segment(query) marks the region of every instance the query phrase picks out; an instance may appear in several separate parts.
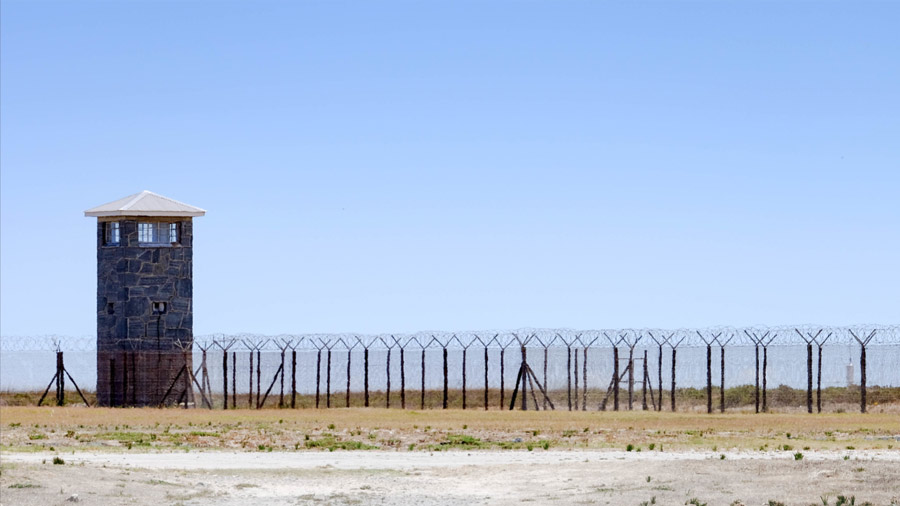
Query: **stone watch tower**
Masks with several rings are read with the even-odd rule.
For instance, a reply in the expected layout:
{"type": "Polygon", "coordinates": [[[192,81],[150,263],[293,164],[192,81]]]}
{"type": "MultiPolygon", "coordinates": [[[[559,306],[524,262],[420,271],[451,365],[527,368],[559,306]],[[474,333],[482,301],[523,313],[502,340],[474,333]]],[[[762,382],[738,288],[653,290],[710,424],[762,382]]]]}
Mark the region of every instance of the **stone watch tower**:
{"type": "Polygon", "coordinates": [[[194,402],[189,373],[191,369],[192,321],[192,218],[205,215],[203,210],[148,191],[144,191],[85,211],[85,216],[98,218],[97,229],[97,401],[102,406],[139,406],[194,402]]]}

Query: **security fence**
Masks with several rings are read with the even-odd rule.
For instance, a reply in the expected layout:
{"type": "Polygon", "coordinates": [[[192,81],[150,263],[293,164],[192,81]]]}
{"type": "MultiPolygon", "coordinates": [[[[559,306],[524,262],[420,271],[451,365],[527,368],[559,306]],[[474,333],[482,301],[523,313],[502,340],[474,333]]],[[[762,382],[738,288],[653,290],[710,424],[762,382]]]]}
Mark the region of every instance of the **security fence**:
{"type": "Polygon", "coordinates": [[[853,402],[863,413],[870,406],[889,399],[883,392],[900,386],[900,326],[825,327],[808,325],[775,327],[680,329],[614,329],[604,330],[530,329],[476,332],[422,332],[414,334],[202,335],[169,350],[149,349],[140,338],[121,342],[110,351],[97,351],[95,338],[55,336],[3,337],[0,343],[0,383],[5,390],[42,390],[44,403],[55,385],[54,403],[64,403],[68,383],[75,388],[78,400],[91,405],[86,390],[96,388],[102,405],[179,405],[221,409],[277,407],[286,408],[384,407],[410,409],[449,408],[474,409],[659,410],[699,409],[710,413],[735,408],[764,412],[774,405],[821,413],[824,404],[838,410],[853,402]]]}

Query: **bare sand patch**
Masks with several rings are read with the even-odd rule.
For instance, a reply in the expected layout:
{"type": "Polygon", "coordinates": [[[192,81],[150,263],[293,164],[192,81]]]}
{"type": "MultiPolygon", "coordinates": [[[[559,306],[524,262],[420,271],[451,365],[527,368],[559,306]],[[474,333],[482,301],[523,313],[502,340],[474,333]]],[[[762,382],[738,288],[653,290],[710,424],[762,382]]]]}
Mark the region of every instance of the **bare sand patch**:
{"type": "Polygon", "coordinates": [[[848,452],[813,452],[798,460],[781,452],[650,452],[548,451],[352,452],[274,452],[258,453],[211,451],[202,452],[114,453],[79,452],[62,456],[66,464],[53,466],[51,453],[19,453],[3,455],[3,504],[60,504],[74,493],[85,504],[251,504],[518,504],[525,501],[540,504],[638,504],[655,499],[656,504],[684,504],[694,498],[704,503],[762,505],[772,500],[790,504],[821,504],[821,496],[856,495],[857,503],[900,504],[900,451],[848,452]]]}

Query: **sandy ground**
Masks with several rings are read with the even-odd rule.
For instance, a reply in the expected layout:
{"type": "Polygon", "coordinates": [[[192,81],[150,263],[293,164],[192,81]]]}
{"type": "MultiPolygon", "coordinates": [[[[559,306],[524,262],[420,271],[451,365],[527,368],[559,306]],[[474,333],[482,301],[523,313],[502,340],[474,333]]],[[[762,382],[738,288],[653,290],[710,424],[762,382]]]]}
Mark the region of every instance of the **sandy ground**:
{"type": "Polygon", "coordinates": [[[80,504],[227,504],[378,504],[395,505],[418,504],[589,504],[638,505],[643,504],[682,505],[694,498],[711,505],[767,505],[771,499],[789,505],[822,504],[822,496],[856,496],[856,504],[900,505],[900,451],[808,451],[800,461],[787,452],[652,452],[535,450],[529,451],[501,451],[399,452],[387,451],[283,452],[244,452],[210,451],[135,453],[101,453],[81,452],[58,454],[66,461],[62,466],[50,463],[57,452],[3,453],[0,498],[2,505],[71,504],[66,500],[76,494],[80,504]]]}

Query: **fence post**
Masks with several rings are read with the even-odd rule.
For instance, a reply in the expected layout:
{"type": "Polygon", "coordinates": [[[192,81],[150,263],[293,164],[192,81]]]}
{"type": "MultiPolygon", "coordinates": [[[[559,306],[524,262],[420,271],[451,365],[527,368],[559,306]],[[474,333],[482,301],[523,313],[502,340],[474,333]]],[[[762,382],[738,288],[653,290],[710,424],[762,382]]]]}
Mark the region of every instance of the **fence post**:
{"type": "Polygon", "coordinates": [[[331,360],[332,352],[331,348],[327,348],[326,367],[326,408],[331,408],[331,360]]]}
{"type": "Polygon", "coordinates": [[[576,347],[574,350],[574,369],[573,373],[574,377],[574,409],[577,411],[579,408],[579,402],[578,397],[579,389],[579,385],[578,368],[579,370],[578,350],[576,347]]]}
{"type": "Polygon", "coordinates": [[[317,351],[316,376],[316,382],[315,405],[317,410],[320,406],[320,396],[321,374],[321,358],[322,352],[320,348],[317,351]]]}
{"type": "Polygon", "coordinates": [[[116,371],[114,353],[109,354],[114,358],[109,358],[109,393],[110,391],[109,405],[114,407],[117,406],[116,397],[116,387],[115,389],[116,381],[115,382],[116,371]]]}
{"type": "Polygon", "coordinates": [[[629,348],[628,369],[628,407],[629,411],[633,410],[633,399],[634,377],[634,361],[633,356],[634,346],[630,344],[629,348]]]}
{"type": "Polygon", "coordinates": [[[867,392],[866,390],[867,386],[866,381],[867,380],[866,373],[866,348],[865,344],[861,344],[860,364],[861,376],[861,380],[860,384],[861,388],[861,395],[860,399],[861,405],[861,413],[866,413],[867,396],[867,392]]]}
{"type": "Polygon", "coordinates": [[[484,410],[487,411],[489,407],[489,360],[488,349],[486,345],[484,348],[484,410]]]}
{"type": "Polygon", "coordinates": [[[657,395],[658,399],[657,406],[657,411],[662,411],[663,393],[662,365],[663,359],[663,345],[661,341],[658,345],[658,390],[657,395]]]}
{"type": "MultiPolygon", "coordinates": [[[[521,355],[522,355],[520,368],[520,372],[522,384],[521,397],[521,410],[526,412],[527,408],[527,381],[526,367],[527,361],[527,353],[526,348],[524,342],[522,342],[521,347],[521,355]]],[[[538,406],[535,406],[536,411],[538,406]]]]}
{"type": "Polygon", "coordinates": [[[291,353],[292,361],[291,384],[291,407],[293,410],[296,406],[296,349],[292,349],[292,355],[291,353]]]}
{"type": "Polygon", "coordinates": [[[707,343],[706,348],[706,361],[707,369],[706,373],[707,385],[706,391],[707,395],[707,413],[712,413],[712,397],[711,368],[711,345],[707,343]]]}
{"type": "Polygon", "coordinates": [[[348,346],[347,374],[345,402],[345,407],[348,408],[350,407],[351,383],[351,376],[352,354],[352,349],[348,346]]]}
{"type": "Polygon", "coordinates": [[[866,413],[867,395],[866,389],[867,387],[866,362],[866,347],[876,333],[875,329],[866,337],[864,333],[862,338],[858,337],[851,329],[850,331],[851,335],[855,338],[860,345],[861,350],[860,357],[860,386],[861,388],[860,393],[861,413],[866,413]]]}
{"type": "Polygon", "coordinates": [[[572,374],[571,370],[572,366],[572,357],[571,346],[567,344],[567,400],[568,410],[572,412],[572,374]]]}
{"type": "Polygon", "coordinates": [[[647,388],[648,376],[647,351],[645,348],[643,357],[642,392],[642,410],[647,411],[647,388]]]}
{"type": "Polygon", "coordinates": [[[364,346],[364,406],[368,408],[370,404],[369,389],[369,350],[367,346],[364,346]]]}
{"type": "Polygon", "coordinates": [[[64,379],[65,372],[63,355],[63,351],[57,351],[57,382],[58,386],[57,393],[57,405],[62,407],[65,403],[65,377],[64,379]]]}
{"type": "Polygon", "coordinates": [[[817,391],[816,395],[817,403],[817,412],[821,414],[822,408],[821,390],[822,368],[822,344],[818,344],[818,358],[817,385],[817,391]]]}
{"type": "Polygon", "coordinates": [[[401,409],[406,409],[406,399],[405,376],[405,348],[402,346],[400,346],[400,350],[401,388],[401,409]]]}
{"type": "Polygon", "coordinates": [[[426,385],[425,381],[426,377],[426,369],[425,362],[426,358],[425,347],[423,347],[421,351],[421,392],[420,409],[425,409],[425,389],[426,385]]]}
{"type": "Polygon", "coordinates": [[[677,353],[677,349],[674,345],[672,348],[672,365],[670,401],[671,405],[671,411],[676,413],[676,369],[677,353]]]}
{"type": "Polygon", "coordinates": [[[614,365],[613,363],[614,386],[613,394],[614,398],[614,412],[619,410],[619,393],[620,388],[619,359],[619,352],[618,347],[614,345],[613,349],[614,365]]]}
{"type": "Polygon", "coordinates": [[[812,412],[812,399],[813,377],[813,351],[811,342],[807,342],[807,411],[810,415],[812,412]]]}
{"type": "Polygon", "coordinates": [[[448,409],[448,354],[446,346],[442,347],[443,353],[443,409],[448,409]]]}
{"type": "Polygon", "coordinates": [[[386,366],[386,408],[390,408],[391,386],[390,366],[391,358],[391,349],[389,346],[387,351],[386,366]]]}
{"type": "Polygon", "coordinates": [[[466,370],[467,352],[467,348],[464,347],[462,353],[463,353],[462,358],[462,409],[465,410],[467,402],[466,396],[467,392],[466,389],[466,381],[467,377],[466,370]]]}
{"type": "Polygon", "coordinates": [[[583,349],[583,361],[582,365],[583,369],[583,376],[582,411],[586,411],[587,391],[587,364],[588,348],[586,345],[583,349]]]}
{"type": "Polygon", "coordinates": [[[760,412],[760,373],[759,371],[760,367],[759,346],[757,343],[755,346],[755,410],[756,414],[760,412]]]}
{"type": "Polygon", "coordinates": [[[261,376],[261,350],[258,348],[256,352],[257,359],[256,370],[256,381],[257,385],[256,398],[257,409],[261,408],[260,404],[261,376]]]}
{"type": "Polygon", "coordinates": [[[223,352],[223,410],[228,410],[228,352],[226,348],[223,352]]]}
{"type": "Polygon", "coordinates": [[[500,406],[503,410],[505,406],[505,377],[504,379],[505,371],[505,347],[501,346],[500,353],[500,406]]]}
{"type": "Polygon", "coordinates": [[[767,350],[768,344],[763,346],[763,358],[762,381],[762,409],[764,413],[768,412],[767,405],[767,350]]]}
{"type": "Polygon", "coordinates": [[[723,343],[720,348],[720,354],[721,352],[720,361],[720,413],[725,413],[725,347],[723,343]]]}
{"type": "Polygon", "coordinates": [[[280,368],[281,372],[279,381],[280,381],[279,403],[278,406],[280,408],[284,408],[284,388],[285,366],[285,350],[283,347],[280,352],[280,368]]]}

